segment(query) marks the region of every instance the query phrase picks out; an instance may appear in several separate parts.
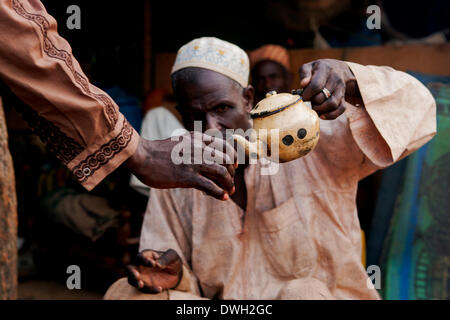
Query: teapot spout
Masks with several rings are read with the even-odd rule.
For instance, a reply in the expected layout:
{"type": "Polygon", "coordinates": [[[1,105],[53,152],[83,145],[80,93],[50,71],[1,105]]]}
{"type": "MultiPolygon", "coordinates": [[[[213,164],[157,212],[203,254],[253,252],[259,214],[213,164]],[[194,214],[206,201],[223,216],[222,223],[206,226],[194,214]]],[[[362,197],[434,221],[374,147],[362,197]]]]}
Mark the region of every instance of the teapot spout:
{"type": "Polygon", "coordinates": [[[250,158],[254,158],[259,159],[264,157],[263,151],[264,149],[260,140],[256,138],[254,142],[251,142],[245,139],[243,136],[234,134],[235,135],[232,135],[233,140],[244,149],[245,154],[250,158]]]}

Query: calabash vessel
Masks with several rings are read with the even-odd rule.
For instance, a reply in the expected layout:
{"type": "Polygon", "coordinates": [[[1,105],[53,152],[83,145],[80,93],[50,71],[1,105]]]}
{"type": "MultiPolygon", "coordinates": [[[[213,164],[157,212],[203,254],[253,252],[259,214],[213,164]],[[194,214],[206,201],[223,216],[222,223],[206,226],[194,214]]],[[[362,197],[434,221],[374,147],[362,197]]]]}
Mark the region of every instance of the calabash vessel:
{"type": "Polygon", "coordinates": [[[310,102],[304,102],[301,96],[301,90],[293,90],[292,94],[286,93],[282,93],[278,94],[274,91],[267,93],[266,98],[260,101],[252,110],[250,114],[253,119],[253,127],[255,134],[247,141],[243,136],[237,135],[233,135],[233,139],[244,148],[246,154],[252,157],[262,158],[264,157],[276,162],[287,162],[306,155],[314,149],[318,142],[320,134],[319,118],[317,114],[311,107],[310,102]],[[278,146],[277,150],[273,150],[274,146],[278,146]]]}

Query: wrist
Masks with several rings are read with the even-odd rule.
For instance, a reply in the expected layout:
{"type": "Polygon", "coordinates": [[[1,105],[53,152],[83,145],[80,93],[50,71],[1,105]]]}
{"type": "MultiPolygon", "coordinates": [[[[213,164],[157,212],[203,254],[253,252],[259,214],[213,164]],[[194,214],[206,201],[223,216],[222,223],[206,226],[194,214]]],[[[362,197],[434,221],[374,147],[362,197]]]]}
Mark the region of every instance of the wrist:
{"type": "Polygon", "coordinates": [[[180,284],[183,277],[183,266],[178,274],[178,280],[177,282],[172,289],[176,289],[180,284]]]}
{"type": "Polygon", "coordinates": [[[125,167],[133,174],[136,176],[138,176],[139,169],[142,165],[145,158],[143,157],[144,139],[141,137],[139,137],[139,141],[138,146],[135,151],[134,154],[129,157],[124,163],[125,167]]]}
{"type": "Polygon", "coordinates": [[[348,64],[345,64],[346,68],[346,81],[345,86],[346,84],[346,90],[345,95],[347,96],[360,97],[360,93],[356,77],[348,64]]]}

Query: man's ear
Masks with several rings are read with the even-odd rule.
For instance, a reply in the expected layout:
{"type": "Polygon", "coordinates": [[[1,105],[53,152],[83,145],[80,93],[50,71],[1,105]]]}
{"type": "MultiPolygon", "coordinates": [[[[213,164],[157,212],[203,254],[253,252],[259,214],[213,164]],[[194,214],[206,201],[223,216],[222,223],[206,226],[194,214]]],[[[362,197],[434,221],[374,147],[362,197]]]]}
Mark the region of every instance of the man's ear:
{"type": "Polygon", "coordinates": [[[245,108],[246,112],[250,112],[253,108],[254,100],[254,89],[252,85],[248,85],[247,87],[243,89],[243,95],[245,102],[245,108]]]}

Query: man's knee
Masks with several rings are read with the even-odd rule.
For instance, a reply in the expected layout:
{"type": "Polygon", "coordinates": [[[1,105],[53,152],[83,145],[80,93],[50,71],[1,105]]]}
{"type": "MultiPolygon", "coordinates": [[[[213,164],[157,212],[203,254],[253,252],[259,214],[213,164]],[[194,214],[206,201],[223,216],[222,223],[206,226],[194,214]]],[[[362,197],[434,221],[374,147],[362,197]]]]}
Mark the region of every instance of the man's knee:
{"type": "Polygon", "coordinates": [[[164,291],[158,294],[149,294],[140,292],[139,290],[129,284],[127,278],[121,278],[111,285],[108,289],[103,298],[105,300],[169,300],[168,292],[164,291]]]}
{"type": "Polygon", "coordinates": [[[201,300],[206,299],[189,292],[185,292],[174,290],[166,290],[158,294],[153,294],[143,293],[134,287],[129,284],[127,278],[121,278],[111,285],[105,294],[103,298],[105,300],[201,300]]]}
{"type": "Polygon", "coordinates": [[[324,283],[316,279],[310,278],[303,279],[295,279],[288,282],[281,291],[278,298],[282,300],[331,300],[335,299],[329,290],[324,283]]]}

